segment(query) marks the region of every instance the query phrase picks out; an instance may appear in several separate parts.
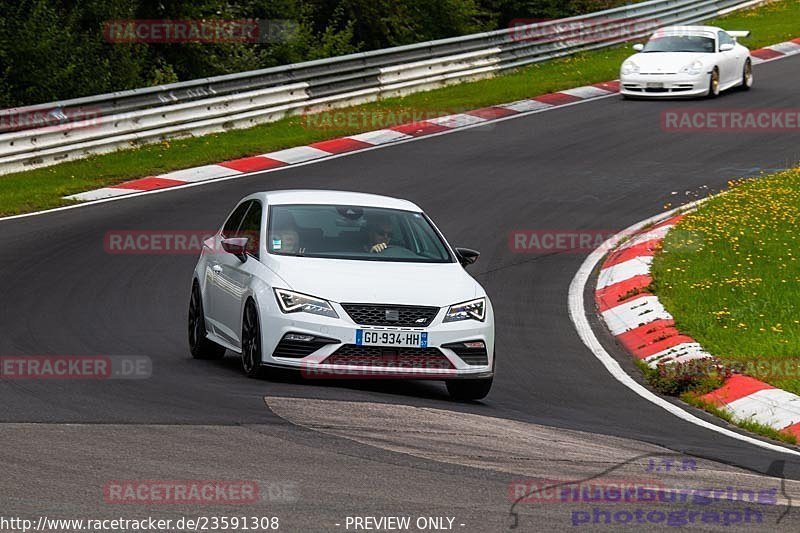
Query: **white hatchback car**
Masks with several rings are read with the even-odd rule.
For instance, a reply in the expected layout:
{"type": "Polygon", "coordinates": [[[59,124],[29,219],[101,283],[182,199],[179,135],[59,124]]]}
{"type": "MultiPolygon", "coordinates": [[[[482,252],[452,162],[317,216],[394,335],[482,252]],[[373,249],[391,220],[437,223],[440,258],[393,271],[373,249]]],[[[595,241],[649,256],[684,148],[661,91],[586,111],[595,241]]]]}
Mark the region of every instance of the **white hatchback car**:
{"type": "Polygon", "coordinates": [[[480,255],[472,249],[452,248],[420,208],[408,201],[368,194],[317,190],[288,190],[252,194],[240,201],[216,235],[206,241],[193,275],[188,325],[191,353],[198,359],[221,358],[227,349],[240,354],[245,374],[255,376],[270,367],[298,369],[307,377],[432,379],[445,380],[450,395],[457,399],[481,399],[489,393],[494,375],[494,318],[491,304],[483,288],[464,269],[480,255]]]}
{"type": "Polygon", "coordinates": [[[716,96],[722,91],[739,85],[746,90],[753,86],[752,62],[748,48],[738,43],[737,38],[750,36],[748,31],[728,31],[712,26],[673,26],[657,30],[645,45],[638,44],[633,47],[638,53],[623,61],[620,73],[620,91],[623,97],[679,97],[716,96]]]}

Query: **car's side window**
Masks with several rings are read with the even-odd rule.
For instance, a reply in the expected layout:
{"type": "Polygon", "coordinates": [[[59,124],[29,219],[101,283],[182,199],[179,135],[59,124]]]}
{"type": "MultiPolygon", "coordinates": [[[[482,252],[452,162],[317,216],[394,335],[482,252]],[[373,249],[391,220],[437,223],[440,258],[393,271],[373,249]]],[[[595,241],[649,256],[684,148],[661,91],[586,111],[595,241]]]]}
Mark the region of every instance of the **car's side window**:
{"type": "Polygon", "coordinates": [[[231,238],[236,236],[236,233],[240,226],[250,206],[253,202],[251,201],[240,204],[229,217],[223,226],[222,235],[223,238],[231,238]]]}
{"type": "Polygon", "coordinates": [[[261,203],[257,201],[253,201],[249,210],[248,210],[236,235],[238,237],[244,237],[248,238],[247,253],[259,260],[259,252],[260,236],[262,217],[262,207],[261,203]]]}
{"type": "Polygon", "coordinates": [[[723,31],[719,31],[718,33],[719,39],[719,45],[720,47],[725,44],[735,44],[734,40],[727,32],[723,31]]]}

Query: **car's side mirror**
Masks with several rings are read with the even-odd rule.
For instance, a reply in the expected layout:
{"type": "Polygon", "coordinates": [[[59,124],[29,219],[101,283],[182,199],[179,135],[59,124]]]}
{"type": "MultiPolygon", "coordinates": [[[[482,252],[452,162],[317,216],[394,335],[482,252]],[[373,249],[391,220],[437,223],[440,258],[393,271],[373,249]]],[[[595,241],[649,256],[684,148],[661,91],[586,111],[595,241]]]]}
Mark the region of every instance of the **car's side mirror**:
{"type": "Polygon", "coordinates": [[[644,50],[644,44],[638,43],[633,45],[633,49],[638,52],[640,52],[644,50]]]}
{"type": "Polygon", "coordinates": [[[243,262],[247,260],[246,250],[249,239],[242,237],[232,238],[222,239],[221,244],[224,251],[238,257],[243,262]]]}
{"type": "Polygon", "coordinates": [[[735,48],[735,45],[730,43],[721,44],[719,48],[720,52],[724,52],[732,50],[735,48]]]}
{"type": "Polygon", "coordinates": [[[455,250],[458,259],[461,265],[465,267],[474,263],[475,263],[480,255],[480,252],[472,249],[466,248],[458,248],[458,246],[455,250]]]}

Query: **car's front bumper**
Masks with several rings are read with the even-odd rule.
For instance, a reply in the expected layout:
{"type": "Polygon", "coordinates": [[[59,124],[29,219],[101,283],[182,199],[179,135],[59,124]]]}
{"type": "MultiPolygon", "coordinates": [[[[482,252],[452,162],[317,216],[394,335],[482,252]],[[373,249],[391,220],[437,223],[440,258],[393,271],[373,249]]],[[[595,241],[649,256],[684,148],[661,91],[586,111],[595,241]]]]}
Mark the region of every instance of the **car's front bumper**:
{"type": "Polygon", "coordinates": [[[489,300],[484,321],[467,320],[447,323],[442,322],[446,308],[441,308],[429,326],[422,328],[395,328],[387,326],[372,326],[355,324],[339,305],[333,304],[340,318],[332,318],[302,313],[285,314],[276,309],[262,309],[262,362],[266,365],[300,370],[302,375],[309,378],[351,379],[356,378],[431,379],[484,378],[492,376],[494,365],[494,318],[489,300]],[[364,359],[352,353],[360,353],[356,343],[357,330],[377,330],[381,331],[412,330],[427,333],[427,349],[380,348],[381,355],[370,358],[369,364],[357,364],[364,359]],[[288,333],[311,335],[337,341],[325,344],[304,357],[284,357],[275,351],[288,333]],[[449,347],[464,342],[483,342],[485,351],[485,361],[478,355],[477,359],[463,355],[464,349],[449,347]],[[352,354],[349,359],[341,354],[352,354]]]}
{"type": "Polygon", "coordinates": [[[702,96],[708,93],[710,80],[709,74],[704,73],[693,76],[688,74],[638,74],[620,75],[620,93],[626,96],[643,97],[691,97],[702,96]]]}

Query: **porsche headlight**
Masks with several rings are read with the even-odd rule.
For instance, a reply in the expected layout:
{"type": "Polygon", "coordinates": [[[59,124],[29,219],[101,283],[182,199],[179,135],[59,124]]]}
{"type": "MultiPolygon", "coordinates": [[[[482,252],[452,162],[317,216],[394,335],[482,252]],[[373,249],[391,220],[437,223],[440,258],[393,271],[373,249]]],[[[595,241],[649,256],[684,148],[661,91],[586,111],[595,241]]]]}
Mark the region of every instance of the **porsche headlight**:
{"type": "Polygon", "coordinates": [[[626,60],[623,64],[620,72],[624,75],[635,74],[639,74],[640,70],[639,66],[632,60],[626,60]]]}
{"type": "Polygon", "coordinates": [[[693,76],[701,74],[703,72],[704,68],[703,62],[699,60],[695,60],[690,64],[683,67],[680,71],[682,73],[688,74],[693,76]]]}
{"type": "Polygon", "coordinates": [[[452,322],[466,320],[471,320],[484,321],[485,317],[486,300],[484,296],[480,298],[453,305],[449,308],[444,318],[443,322],[452,322]]]}
{"type": "Polygon", "coordinates": [[[288,290],[275,288],[274,291],[280,308],[282,312],[287,313],[303,312],[318,315],[338,318],[338,315],[329,302],[326,300],[288,290]]]}

